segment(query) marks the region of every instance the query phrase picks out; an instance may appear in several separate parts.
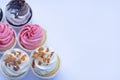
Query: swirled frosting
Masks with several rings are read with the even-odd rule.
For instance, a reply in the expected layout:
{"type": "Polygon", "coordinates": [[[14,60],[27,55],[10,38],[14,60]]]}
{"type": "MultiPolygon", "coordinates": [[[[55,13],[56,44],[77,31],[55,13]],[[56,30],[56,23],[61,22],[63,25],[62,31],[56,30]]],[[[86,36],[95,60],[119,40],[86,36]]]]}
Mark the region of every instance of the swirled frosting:
{"type": "Polygon", "coordinates": [[[44,48],[42,47],[37,50],[39,51],[34,52],[32,56],[33,60],[32,61],[32,66],[31,64],[32,67],[38,74],[43,75],[49,74],[50,72],[54,70],[57,64],[57,59],[58,61],[57,57],[58,56],[54,53],[52,49],[45,47],[44,48]]]}
{"type": "Polygon", "coordinates": [[[26,0],[12,0],[6,5],[5,14],[7,15],[5,15],[8,22],[16,27],[19,26],[19,27],[26,24],[27,23],[31,20],[32,15],[32,11],[30,7],[25,1],[26,0]]]}
{"type": "Polygon", "coordinates": [[[35,24],[29,24],[25,26],[24,26],[22,30],[20,31],[19,38],[19,42],[22,46],[23,47],[27,49],[32,50],[40,46],[41,44],[42,38],[43,40],[44,31],[39,25],[35,24]]]}
{"type": "Polygon", "coordinates": [[[19,49],[13,49],[15,50],[7,51],[2,58],[1,63],[1,69],[4,74],[9,77],[14,78],[22,76],[24,73],[28,71],[29,67],[29,56],[23,51],[19,49]]]}
{"type": "Polygon", "coordinates": [[[15,40],[15,35],[13,29],[8,26],[10,25],[5,24],[0,22],[0,51],[3,51],[9,48],[11,48],[9,47],[13,45],[11,44],[14,44],[15,40]]]}

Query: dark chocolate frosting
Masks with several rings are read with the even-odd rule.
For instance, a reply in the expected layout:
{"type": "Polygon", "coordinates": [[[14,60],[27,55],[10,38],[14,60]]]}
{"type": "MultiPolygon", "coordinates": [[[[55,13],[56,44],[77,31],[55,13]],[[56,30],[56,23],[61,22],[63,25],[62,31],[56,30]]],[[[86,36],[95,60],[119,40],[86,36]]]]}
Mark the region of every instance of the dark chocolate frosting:
{"type": "Polygon", "coordinates": [[[1,21],[3,17],[3,13],[1,7],[0,9],[0,21],[1,21]]]}
{"type": "Polygon", "coordinates": [[[14,9],[16,12],[12,14],[16,14],[15,15],[17,19],[17,16],[21,16],[26,14],[28,10],[28,7],[26,6],[28,6],[25,1],[26,0],[11,0],[8,5],[8,7],[9,5],[8,10],[10,9],[14,9]]]}
{"type": "Polygon", "coordinates": [[[8,23],[9,23],[15,26],[19,26],[24,25],[29,22],[32,16],[32,10],[29,5],[24,1],[26,0],[12,0],[7,4],[6,9],[6,16],[8,23]]]}
{"type": "Polygon", "coordinates": [[[19,10],[20,8],[21,10],[25,3],[25,0],[11,0],[8,5],[10,5],[10,8],[9,6],[8,10],[12,8],[13,9],[18,9],[19,10]]]}

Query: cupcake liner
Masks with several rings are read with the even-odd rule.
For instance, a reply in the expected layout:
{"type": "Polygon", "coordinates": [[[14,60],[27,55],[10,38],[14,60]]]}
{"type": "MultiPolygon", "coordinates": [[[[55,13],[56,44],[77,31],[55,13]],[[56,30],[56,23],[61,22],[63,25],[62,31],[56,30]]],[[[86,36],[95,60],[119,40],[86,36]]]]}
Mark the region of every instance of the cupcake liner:
{"type": "MultiPolygon", "coordinates": [[[[20,49],[16,48],[11,50],[6,51],[0,60],[0,70],[4,76],[8,78],[8,79],[12,79],[16,80],[17,79],[21,79],[25,77],[28,73],[30,69],[30,62],[28,66],[29,66],[27,70],[25,71],[27,72],[21,73],[23,74],[17,77],[11,77],[6,74],[5,73],[2,68],[1,65],[2,65],[1,61],[2,63],[3,59],[7,53],[11,52],[13,50],[17,50],[17,49],[22,51],[22,52],[26,53],[27,57],[29,57],[29,55],[24,51],[20,49]]],[[[29,59],[30,61],[30,58],[29,59]]]]}

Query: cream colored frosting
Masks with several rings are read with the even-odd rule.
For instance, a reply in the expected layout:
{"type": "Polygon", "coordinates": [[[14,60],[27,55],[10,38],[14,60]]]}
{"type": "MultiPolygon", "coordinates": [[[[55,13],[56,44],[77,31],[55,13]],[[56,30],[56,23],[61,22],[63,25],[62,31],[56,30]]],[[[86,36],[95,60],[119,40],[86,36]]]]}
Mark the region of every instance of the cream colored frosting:
{"type": "MultiPolygon", "coordinates": [[[[50,59],[49,63],[43,61],[43,58],[37,57],[39,58],[33,58],[34,62],[34,70],[38,72],[37,73],[41,74],[39,75],[44,75],[49,73],[53,70],[54,70],[57,64],[57,54],[55,54],[51,48],[44,47],[43,49],[45,49],[41,51],[44,52],[44,56],[42,57],[47,57],[48,55],[50,59]],[[38,65],[39,61],[43,63],[40,65],[39,64],[38,65]],[[46,50],[49,49],[49,51],[46,50]],[[53,53],[52,55],[50,54],[53,53]],[[50,56],[51,56],[51,57],[50,58],[50,56]]],[[[34,54],[31,56],[34,57],[34,54]]],[[[38,52],[37,50],[36,52],[38,52]]]]}
{"type": "Polygon", "coordinates": [[[5,53],[1,60],[1,69],[3,73],[7,76],[11,76],[18,77],[19,75],[23,75],[24,73],[28,71],[29,67],[29,56],[23,51],[19,49],[13,49],[15,50],[8,51],[5,53]],[[8,58],[7,56],[9,56],[10,54],[12,57],[13,58],[9,59],[8,58]],[[14,65],[18,65],[19,68],[17,69],[18,68],[14,69],[14,67],[17,67],[14,65]],[[22,61],[18,64],[17,62],[16,62],[18,60],[22,61]],[[9,61],[10,62],[6,63],[7,62],[6,60],[7,58],[9,61]],[[11,59],[16,58],[16,60],[16,61],[13,60],[11,59]],[[21,53],[19,56],[19,51],[21,53]]]}

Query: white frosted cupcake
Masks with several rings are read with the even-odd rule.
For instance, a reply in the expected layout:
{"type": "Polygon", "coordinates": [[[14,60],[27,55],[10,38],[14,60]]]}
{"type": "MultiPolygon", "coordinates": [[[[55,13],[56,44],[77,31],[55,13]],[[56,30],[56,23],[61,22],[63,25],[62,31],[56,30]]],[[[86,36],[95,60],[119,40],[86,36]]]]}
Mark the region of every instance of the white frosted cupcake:
{"type": "Polygon", "coordinates": [[[11,78],[19,78],[24,76],[22,75],[26,75],[25,74],[28,70],[30,66],[30,62],[29,57],[25,52],[21,50],[16,48],[17,49],[9,50],[11,51],[6,51],[4,55],[2,56],[0,66],[1,71],[6,77],[11,78]]]}
{"type": "Polygon", "coordinates": [[[34,73],[36,75],[41,78],[46,79],[48,79],[54,77],[58,71],[60,66],[60,59],[58,55],[51,49],[47,47],[40,47],[42,48],[38,48],[35,52],[31,54],[32,61],[31,62],[31,66],[32,70],[34,73]]]}

